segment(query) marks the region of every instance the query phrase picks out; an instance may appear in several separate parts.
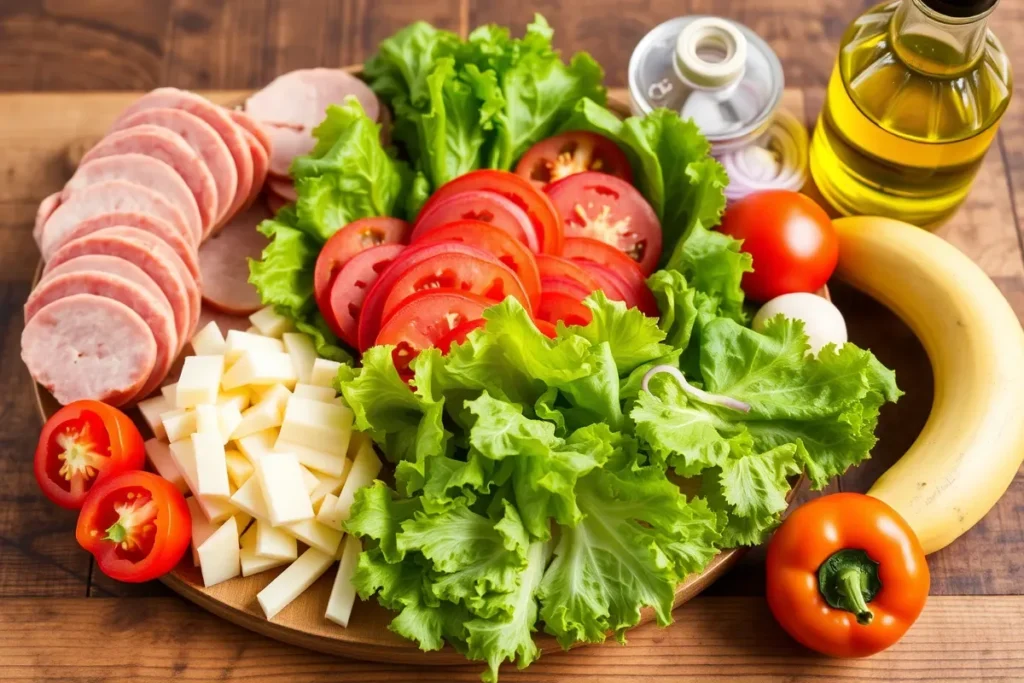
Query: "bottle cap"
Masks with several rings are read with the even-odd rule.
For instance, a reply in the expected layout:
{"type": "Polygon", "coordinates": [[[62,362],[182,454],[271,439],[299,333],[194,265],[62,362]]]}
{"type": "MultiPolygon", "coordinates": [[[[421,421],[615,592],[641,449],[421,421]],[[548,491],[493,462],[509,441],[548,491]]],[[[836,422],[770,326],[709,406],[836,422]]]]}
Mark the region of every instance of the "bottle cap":
{"type": "Polygon", "coordinates": [[[939,14],[952,18],[959,19],[977,17],[986,14],[992,10],[999,0],[922,0],[923,4],[939,14]]]}
{"type": "Polygon", "coordinates": [[[686,25],[679,34],[676,44],[675,59],[679,76],[694,88],[705,89],[723,89],[735,84],[743,77],[747,59],[747,39],[731,22],[715,17],[701,17],[686,25]]]}

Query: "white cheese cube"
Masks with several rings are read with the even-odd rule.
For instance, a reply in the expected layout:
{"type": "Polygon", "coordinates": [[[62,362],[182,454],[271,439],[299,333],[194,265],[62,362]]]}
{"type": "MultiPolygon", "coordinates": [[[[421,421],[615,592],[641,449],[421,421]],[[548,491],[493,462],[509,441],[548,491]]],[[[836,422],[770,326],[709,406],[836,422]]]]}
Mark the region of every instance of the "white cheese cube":
{"type": "Polygon", "coordinates": [[[237,439],[235,443],[241,453],[253,464],[259,459],[273,453],[273,446],[277,439],[278,429],[271,428],[237,439]]]}
{"type": "Polygon", "coordinates": [[[263,353],[285,352],[284,345],[280,340],[246,331],[230,330],[226,337],[225,361],[227,366],[231,366],[239,360],[244,354],[252,352],[263,353]]]}
{"type": "Polygon", "coordinates": [[[230,500],[232,505],[245,512],[258,521],[269,521],[269,514],[263,494],[257,477],[252,476],[233,494],[230,500]]]}
{"type": "Polygon", "coordinates": [[[261,458],[254,463],[257,478],[264,497],[272,524],[276,526],[306,519],[311,519],[314,515],[300,465],[294,455],[286,454],[277,454],[273,456],[261,458]]]}
{"type": "Polygon", "coordinates": [[[217,498],[230,499],[231,493],[227,469],[225,448],[218,432],[211,433],[197,432],[191,436],[192,443],[196,458],[197,472],[198,495],[208,499],[217,498]]]}
{"type": "Polygon", "coordinates": [[[188,439],[197,429],[197,416],[194,410],[178,409],[174,409],[159,415],[163,425],[166,437],[169,442],[174,442],[188,439]]]}
{"type": "Polygon", "coordinates": [[[253,326],[264,336],[280,339],[284,333],[294,330],[294,326],[291,320],[275,311],[273,306],[268,306],[250,315],[249,319],[253,326]]]}
{"type": "Polygon", "coordinates": [[[251,394],[247,387],[241,387],[230,391],[221,391],[218,397],[217,403],[218,407],[222,407],[226,405],[234,405],[240,413],[249,407],[251,400],[251,394]]]}
{"type": "Polygon", "coordinates": [[[233,516],[237,523],[238,529],[243,532],[249,525],[253,521],[253,517],[244,511],[238,511],[233,516]]]}
{"type": "Polygon", "coordinates": [[[210,522],[206,517],[200,506],[197,498],[191,496],[185,499],[190,512],[191,522],[191,550],[193,566],[199,566],[199,562],[198,547],[210,537],[217,530],[218,525],[210,522]]]}
{"type": "Polygon", "coordinates": [[[162,414],[169,412],[175,408],[163,395],[158,395],[138,402],[137,406],[153,436],[159,439],[166,439],[167,437],[161,418],[162,414]]]}
{"type": "Polygon", "coordinates": [[[282,527],[298,539],[309,546],[333,555],[337,552],[342,540],[343,533],[327,526],[313,519],[309,519],[288,524],[282,527]]]}
{"type": "Polygon", "coordinates": [[[300,444],[288,442],[279,436],[274,446],[274,451],[278,453],[292,453],[297,457],[300,463],[306,467],[331,476],[339,477],[344,469],[345,457],[309,448],[300,444]]]}
{"type": "Polygon", "coordinates": [[[267,618],[271,619],[315,582],[335,561],[334,556],[310,547],[257,595],[257,599],[267,618]]]}
{"type": "Polygon", "coordinates": [[[316,515],[315,519],[322,524],[336,530],[341,530],[341,525],[336,516],[336,509],[338,498],[334,493],[328,493],[322,500],[316,515]]]}
{"type": "Polygon", "coordinates": [[[151,438],[144,443],[147,460],[152,468],[158,475],[172,483],[180,492],[188,494],[189,490],[186,481],[171,456],[169,445],[156,438],[151,438]]]}
{"type": "Polygon", "coordinates": [[[229,479],[236,489],[241,488],[252,475],[254,471],[252,464],[238,451],[234,449],[225,450],[225,456],[227,471],[229,479]]]}
{"type": "Polygon", "coordinates": [[[282,423],[279,438],[318,451],[342,457],[346,454],[352,432],[353,414],[348,408],[294,396],[288,399],[282,423]]]}
{"type": "Polygon", "coordinates": [[[323,402],[331,402],[336,398],[336,393],[333,388],[301,383],[295,385],[293,392],[294,395],[300,397],[323,402]]]}
{"type": "Polygon", "coordinates": [[[289,354],[282,352],[245,352],[224,374],[220,384],[225,390],[229,390],[248,385],[266,385],[283,384],[292,386],[298,381],[289,354]]]}
{"type": "Polygon", "coordinates": [[[318,356],[311,338],[306,334],[298,332],[287,332],[281,336],[286,350],[291,357],[293,366],[299,382],[309,383],[311,378],[313,366],[318,356]]]}
{"type": "Polygon", "coordinates": [[[352,581],[358,562],[358,557],[362,549],[359,539],[349,535],[345,540],[337,572],[329,599],[325,615],[327,619],[344,627],[348,626],[356,595],[356,591],[352,581]]]}
{"type": "Polygon", "coordinates": [[[349,519],[356,491],[361,488],[370,484],[380,472],[382,464],[369,442],[364,442],[354,459],[352,467],[338,497],[334,516],[339,524],[349,519]]]}
{"type": "Polygon", "coordinates": [[[278,427],[282,424],[286,404],[292,394],[282,385],[274,385],[263,396],[261,400],[247,409],[242,415],[242,419],[231,434],[231,439],[238,439],[257,432],[278,427]]]}
{"type": "Polygon", "coordinates": [[[334,382],[342,363],[321,358],[317,358],[314,362],[309,383],[315,385],[334,389],[334,382]]]}
{"type": "Polygon", "coordinates": [[[255,326],[254,324],[247,328],[243,331],[247,334],[257,335],[261,335],[260,329],[255,326]]]}
{"type": "Polygon", "coordinates": [[[208,520],[214,523],[218,523],[225,520],[236,512],[234,505],[224,498],[198,496],[199,487],[196,454],[191,439],[186,439],[170,444],[170,452],[173,460],[199,504],[208,520]]]}
{"type": "Polygon", "coordinates": [[[240,559],[242,576],[246,577],[278,567],[291,561],[285,560],[260,557],[255,553],[256,535],[256,526],[252,525],[242,536],[240,540],[240,559]]]}
{"type": "Polygon", "coordinates": [[[240,575],[240,555],[239,532],[235,518],[230,517],[208,538],[199,546],[198,551],[200,566],[204,584],[207,588],[240,575]]]}
{"type": "Polygon", "coordinates": [[[195,334],[191,340],[191,344],[193,348],[195,355],[201,356],[206,355],[224,355],[227,349],[227,345],[224,337],[219,327],[215,321],[211,321],[195,334]]]}
{"type": "Polygon", "coordinates": [[[233,433],[243,421],[242,414],[235,404],[231,403],[221,405],[217,406],[217,415],[218,431],[223,443],[226,444],[230,441],[233,433]]]}
{"type": "Polygon", "coordinates": [[[310,494],[310,498],[315,510],[319,511],[320,504],[328,494],[333,494],[336,496],[340,491],[351,467],[352,461],[346,458],[344,462],[342,474],[338,477],[333,477],[323,474],[318,474],[319,483],[316,489],[310,494]]]}
{"type": "Polygon", "coordinates": [[[300,466],[304,483],[307,491],[307,495],[311,495],[313,491],[319,486],[319,480],[316,475],[303,465],[300,462],[300,466]]]}
{"type": "Polygon", "coordinates": [[[194,410],[196,418],[196,432],[203,433],[208,433],[218,437],[220,436],[217,406],[213,404],[202,404],[195,406],[194,410]]]}
{"type": "Polygon", "coordinates": [[[160,387],[161,394],[168,402],[173,407],[176,402],[177,383],[171,383],[160,387]]]}
{"type": "Polygon", "coordinates": [[[255,553],[260,557],[290,561],[297,558],[297,548],[296,537],[288,531],[287,527],[272,527],[269,522],[257,520],[256,525],[256,534],[255,553]]]}
{"type": "Polygon", "coordinates": [[[224,356],[190,356],[186,357],[177,383],[175,407],[180,408],[190,408],[200,404],[216,404],[224,370],[224,356]]]}

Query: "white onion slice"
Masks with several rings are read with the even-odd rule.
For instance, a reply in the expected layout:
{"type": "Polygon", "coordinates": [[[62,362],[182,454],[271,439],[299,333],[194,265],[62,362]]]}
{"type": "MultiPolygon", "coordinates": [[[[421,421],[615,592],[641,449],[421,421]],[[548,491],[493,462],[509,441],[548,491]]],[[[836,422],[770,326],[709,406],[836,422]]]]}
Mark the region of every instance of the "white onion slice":
{"type": "Polygon", "coordinates": [[[708,393],[688,383],[683,374],[678,368],[668,365],[657,365],[650,369],[645,375],[642,381],[642,389],[650,394],[649,381],[653,376],[663,372],[670,374],[677,380],[683,391],[702,402],[727,408],[741,412],[748,413],[752,407],[748,404],[727,396],[708,393]]]}

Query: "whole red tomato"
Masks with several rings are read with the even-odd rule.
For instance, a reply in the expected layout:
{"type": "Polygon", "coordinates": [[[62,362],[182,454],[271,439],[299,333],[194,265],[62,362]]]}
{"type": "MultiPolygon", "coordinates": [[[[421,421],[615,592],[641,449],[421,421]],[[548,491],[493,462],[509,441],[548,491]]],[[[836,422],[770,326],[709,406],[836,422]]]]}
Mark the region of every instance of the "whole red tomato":
{"type": "Polygon", "coordinates": [[[726,212],[720,230],[733,237],[743,241],[742,250],[752,256],[754,270],[743,275],[742,286],[744,292],[754,300],[764,302],[784,294],[795,292],[815,292],[825,284],[835,269],[838,256],[838,240],[831,220],[822,208],[807,196],[791,191],[773,190],[753,194],[732,205],[726,212]]]}

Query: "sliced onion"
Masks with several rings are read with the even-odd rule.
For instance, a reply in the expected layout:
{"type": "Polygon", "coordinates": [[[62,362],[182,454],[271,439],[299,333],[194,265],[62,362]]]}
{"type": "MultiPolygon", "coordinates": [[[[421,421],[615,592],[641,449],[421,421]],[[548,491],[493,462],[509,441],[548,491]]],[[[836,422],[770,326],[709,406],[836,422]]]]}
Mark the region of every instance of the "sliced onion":
{"type": "Polygon", "coordinates": [[[809,137],[804,124],[792,114],[779,108],[770,127],[757,141],[748,146],[716,155],[727,171],[730,181],[725,191],[728,202],[735,201],[755,192],[772,189],[801,190],[807,179],[809,137]]]}
{"type": "Polygon", "coordinates": [[[678,382],[683,391],[703,403],[716,405],[741,412],[748,413],[752,407],[748,404],[727,396],[708,393],[688,383],[682,372],[678,368],[668,365],[657,365],[650,369],[645,375],[642,381],[642,389],[650,393],[649,382],[652,377],[663,372],[672,375],[678,382]]]}

